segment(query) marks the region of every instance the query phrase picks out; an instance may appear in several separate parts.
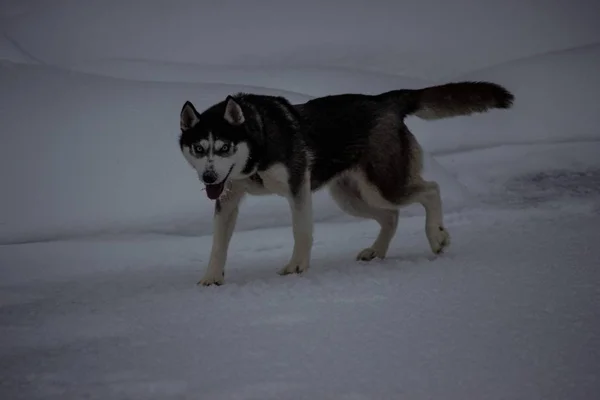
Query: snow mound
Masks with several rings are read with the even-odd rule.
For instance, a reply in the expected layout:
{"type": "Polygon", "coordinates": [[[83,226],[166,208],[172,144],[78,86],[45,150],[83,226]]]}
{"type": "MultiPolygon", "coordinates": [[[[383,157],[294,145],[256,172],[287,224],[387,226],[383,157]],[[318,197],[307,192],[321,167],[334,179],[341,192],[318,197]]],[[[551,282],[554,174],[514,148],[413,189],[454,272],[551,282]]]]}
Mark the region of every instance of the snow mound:
{"type": "Polygon", "coordinates": [[[462,151],[501,145],[594,140],[600,139],[600,133],[597,94],[600,88],[600,44],[570,50],[539,55],[513,61],[475,72],[453,77],[453,80],[489,80],[503,85],[515,94],[514,106],[510,111],[498,110],[483,114],[437,121],[423,121],[411,118],[409,124],[414,127],[424,148],[434,154],[462,151]]]}
{"type": "Polygon", "coordinates": [[[543,5],[543,19],[538,4],[512,0],[500,2],[461,0],[446,2],[436,0],[366,3],[360,0],[325,2],[313,0],[294,3],[257,0],[250,4],[237,1],[193,2],[188,0],[160,1],[106,0],[101,2],[20,0],[0,7],[25,10],[2,22],[3,29],[45,63],[64,66],[115,59],[151,60],[218,66],[334,67],[358,69],[432,79],[446,77],[541,52],[552,51],[598,42],[600,38],[596,15],[600,14],[598,3],[584,0],[569,2],[551,0],[543,5]]]}
{"type": "MultiPolygon", "coordinates": [[[[242,86],[238,84],[131,81],[38,67],[2,65],[0,79],[4,91],[0,129],[11,134],[2,137],[2,173],[3,189],[0,240],[4,242],[45,240],[85,233],[152,232],[185,235],[207,234],[211,232],[212,205],[206,199],[192,172],[180,157],[176,144],[178,113],[183,101],[190,98],[201,109],[239,90],[283,95],[296,102],[305,101],[312,96],[290,91],[242,86]]],[[[514,109],[437,121],[422,121],[411,117],[407,121],[426,151],[437,154],[515,143],[553,142],[600,138],[593,88],[600,90],[600,79],[592,72],[600,69],[600,46],[589,47],[533,57],[462,76],[456,79],[490,80],[504,85],[516,94],[514,109]],[[569,114],[575,104],[578,118],[569,114]]],[[[238,229],[250,229],[290,223],[287,203],[278,197],[247,199],[238,229]]],[[[280,85],[284,77],[290,77],[287,89],[309,88],[303,83],[312,82],[309,91],[327,93],[332,74],[297,69],[276,75],[249,73],[237,79],[272,86],[280,85]]],[[[431,157],[427,161],[429,177],[440,181],[446,210],[455,210],[470,204],[469,193],[462,184],[462,178],[441,167],[431,157]]],[[[351,81],[356,92],[375,92],[384,88],[384,77],[370,79],[374,74],[348,74],[332,85],[332,91],[339,91],[351,81]]],[[[323,192],[316,195],[316,220],[347,219],[323,192]]],[[[169,70],[158,67],[149,78],[167,77],[169,70]]],[[[414,205],[404,211],[410,215],[423,212],[414,205]]],[[[230,70],[219,78],[231,79],[235,74],[230,70]]],[[[392,79],[388,88],[396,87],[399,79],[392,79]]],[[[122,77],[133,72],[122,69],[122,77]]],[[[190,69],[186,78],[194,78],[190,69]]],[[[421,86],[415,80],[411,87],[421,86]]],[[[215,71],[214,81],[220,80],[215,71]]]]}
{"type": "Polygon", "coordinates": [[[131,80],[170,82],[220,83],[255,86],[302,93],[314,96],[320,96],[339,93],[358,92],[374,94],[387,91],[391,88],[415,88],[431,85],[431,81],[397,75],[378,73],[355,69],[335,67],[270,67],[210,66],[199,64],[189,64],[136,60],[103,60],[90,63],[72,64],[68,69],[83,72],[131,80]]]}

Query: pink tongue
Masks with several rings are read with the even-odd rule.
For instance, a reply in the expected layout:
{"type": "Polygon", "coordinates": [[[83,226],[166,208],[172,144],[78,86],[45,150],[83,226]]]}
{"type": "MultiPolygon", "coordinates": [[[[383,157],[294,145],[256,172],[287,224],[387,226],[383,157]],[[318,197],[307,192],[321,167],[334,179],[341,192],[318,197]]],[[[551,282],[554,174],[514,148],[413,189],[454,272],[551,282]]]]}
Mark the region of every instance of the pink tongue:
{"type": "Polygon", "coordinates": [[[224,182],[219,184],[213,185],[206,185],[206,193],[208,198],[212,200],[216,200],[221,194],[223,192],[224,186],[224,182]]]}

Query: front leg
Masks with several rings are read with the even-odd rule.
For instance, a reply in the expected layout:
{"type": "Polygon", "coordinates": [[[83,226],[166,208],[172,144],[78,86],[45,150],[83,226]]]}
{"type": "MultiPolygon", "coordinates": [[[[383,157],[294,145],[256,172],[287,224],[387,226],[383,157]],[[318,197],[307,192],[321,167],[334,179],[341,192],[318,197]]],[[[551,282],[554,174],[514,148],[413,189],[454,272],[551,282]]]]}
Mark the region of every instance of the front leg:
{"type": "Polygon", "coordinates": [[[198,283],[198,285],[208,286],[213,284],[220,285],[224,283],[224,269],[227,257],[228,248],[236,223],[239,211],[239,205],[245,193],[242,189],[234,190],[232,189],[215,202],[213,238],[212,247],[208,266],[203,277],[198,283]]]}
{"type": "Polygon", "coordinates": [[[294,242],[293,253],[288,264],[277,273],[284,275],[295,273],[301,273],[305,271],[309,268],[313,239],[313,223],[312,200],[312,195],[310,187],[310,179],[304,179],[296,195],[292,195],[288,199],[291,209],[293,230],[294,242]]]}

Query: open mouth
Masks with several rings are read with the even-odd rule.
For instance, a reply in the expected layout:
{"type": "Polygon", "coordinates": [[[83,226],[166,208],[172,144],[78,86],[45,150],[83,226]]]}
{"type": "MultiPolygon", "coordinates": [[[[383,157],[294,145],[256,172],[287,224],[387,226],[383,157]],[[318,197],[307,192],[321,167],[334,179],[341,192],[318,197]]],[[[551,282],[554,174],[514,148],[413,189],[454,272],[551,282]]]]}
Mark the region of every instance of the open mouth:
{"type": "Polygon", "coordinates": [[[235,165],[232,165],[227,175],[226,176],[220,183],[216,184],[207,184],[205,185],[207,197],[211,200],[215,200],[219,198],[221,195],[225,187],[225,183],[226,183],[228,178],[231,173],[234,166],[235,165]]]}

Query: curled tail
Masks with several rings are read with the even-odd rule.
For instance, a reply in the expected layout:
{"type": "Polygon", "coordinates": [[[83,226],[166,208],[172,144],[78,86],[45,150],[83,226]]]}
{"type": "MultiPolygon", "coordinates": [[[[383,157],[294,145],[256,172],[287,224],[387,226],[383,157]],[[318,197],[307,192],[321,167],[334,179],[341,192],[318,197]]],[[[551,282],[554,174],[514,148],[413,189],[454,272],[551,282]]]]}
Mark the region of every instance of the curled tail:
{"type": "Polygon", "coordinates": [[[403,90],[388,93],[402,93],[401,97],[405,100],[408,107],[407,115],[414,115],[422,119],[429,120],[461,116],[484,112],[494,108],[501,109],[507,109],[512,106],[515,96],[505,88],[497,84],[488,82],[456,82],[414,90],[403,90]]]}

